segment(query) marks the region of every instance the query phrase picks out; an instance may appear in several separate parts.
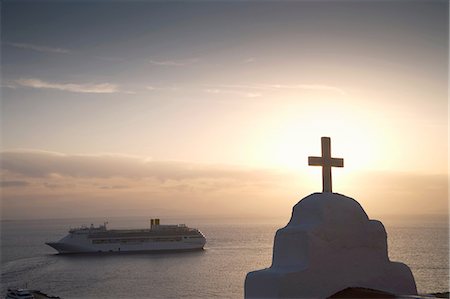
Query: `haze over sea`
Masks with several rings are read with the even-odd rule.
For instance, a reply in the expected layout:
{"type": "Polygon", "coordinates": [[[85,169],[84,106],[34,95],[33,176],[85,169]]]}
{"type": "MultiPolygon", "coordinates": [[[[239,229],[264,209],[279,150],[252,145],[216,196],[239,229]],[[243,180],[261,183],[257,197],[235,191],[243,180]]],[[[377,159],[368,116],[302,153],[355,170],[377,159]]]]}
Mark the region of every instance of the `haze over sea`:
{"type": "MultiPolygon", "coordinates": [[[[7,287],[28,287],[66,298],[204,298],[242,298],[245,275],[249,271],[267,267],[271,264],[273,240],[276,230],[284,226],[289,220],[289,214],[286,218],[268,219],[176,219],[162,218],[163,223],[185,223],[189,226],[198,228],[207,236],[207,244],[204,251],[186,253],[82,255],[54,255],[55,251],[43,242],[57,240],[66,235],[69,228],[76,226],[102,223],[105,219],[86,219],[6,220],[1,221],[1,295],[5,294],[7,287]]],[[[410,266],[415,277],[419,293],[427,293],[448,291],[449,272],[448,255],[449,250],[448,221],[447,217],[401,217],[370,217],[383,221],[388,234],[389,256],[391,260],[404,262],[410,266]]],[[[109,228],[141,228],[148,225],[148,219],[141,217],[131,218],[109,218],[109,228]]]]}

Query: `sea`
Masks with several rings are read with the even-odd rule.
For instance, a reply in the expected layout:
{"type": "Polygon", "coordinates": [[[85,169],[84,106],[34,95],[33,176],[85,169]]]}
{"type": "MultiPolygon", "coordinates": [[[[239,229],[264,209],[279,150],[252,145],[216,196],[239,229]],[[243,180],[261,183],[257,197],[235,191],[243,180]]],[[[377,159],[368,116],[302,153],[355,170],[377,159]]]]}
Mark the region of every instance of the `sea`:
{"type": "MultiPolygon", "coordinates": [[[[5,296],[7,288],[21,288],[38,289],[50,295],[55,295],[65,298],[243,298],[245,275],[250,271],[269,267],[271,263],[274,235],[276,230],[286,225],[289,219],[187,219],[162,219],[163,223],[172,224],[184,223],[189,226],[198,228],[207,236],[207,243],[203,251],[176,253],[151,253],[88,255],[57,255],[54,250],[43,243],[50,241],[56,241],[66,235],[69,228],[93,223],[97,225],[103,223],[105,219],[74,219],[20,220],[1,220],[1,296],[5,296]]],[[[382,218],[388,234],[389,258],[394,261],[401,261],[410,265],[420,294],[449,291],[449,232],[448,219],[444,217],[409,217],[404,218],[391,216],[382,218]]],[[[142,228],[148,226],[148,220],[144,217],[108,218],[108,228],[142,228]]]]}

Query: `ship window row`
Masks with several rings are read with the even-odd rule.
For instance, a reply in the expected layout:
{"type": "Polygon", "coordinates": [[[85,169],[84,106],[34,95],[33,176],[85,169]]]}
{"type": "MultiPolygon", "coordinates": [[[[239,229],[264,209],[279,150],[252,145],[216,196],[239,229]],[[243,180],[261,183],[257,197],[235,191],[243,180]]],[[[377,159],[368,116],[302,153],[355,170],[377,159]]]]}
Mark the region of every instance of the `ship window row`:
{"type": "Polygon", "coordinates": [[[130,243],[134,243],[155,242],[170,242],[181,241],[181,237],[176,237],[174,238],[138,238],[118,239],[98,239],[92,240],[93,245],[94,244],[101,244],[120,243],[125,243],[123,244],[130,243]]]}

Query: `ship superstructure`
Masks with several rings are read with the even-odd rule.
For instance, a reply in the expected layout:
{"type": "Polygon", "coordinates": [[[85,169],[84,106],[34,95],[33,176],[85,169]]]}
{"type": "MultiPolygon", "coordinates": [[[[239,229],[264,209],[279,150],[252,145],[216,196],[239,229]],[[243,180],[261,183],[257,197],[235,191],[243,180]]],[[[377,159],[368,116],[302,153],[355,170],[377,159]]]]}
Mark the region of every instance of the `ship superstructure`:
{"type": "Polygon", "coordinates": [[[109,230],[106,223],[97,227],[93,225],[89,227],[84,226],[75,228],[69,230],[69,234],[57,242],[51,242],[45,243],[61,253],[115,252],[146,251],[180,251],[202,249],[206,242],[206,238],[198,229],[190,228],[183,224],[173,225],[160,225],[160,219],[151,219],[151,224],[149,229],[125,229],[109,230]]]}

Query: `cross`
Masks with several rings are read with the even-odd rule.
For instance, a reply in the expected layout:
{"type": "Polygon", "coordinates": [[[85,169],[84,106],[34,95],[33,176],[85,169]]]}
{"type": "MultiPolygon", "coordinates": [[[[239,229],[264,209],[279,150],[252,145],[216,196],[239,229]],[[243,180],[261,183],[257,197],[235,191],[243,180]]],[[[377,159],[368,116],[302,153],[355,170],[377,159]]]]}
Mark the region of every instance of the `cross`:
{"type": "Polygon", "coordinates": [[[332,192],[332,182],[331,167],[344,167],[344,160],[341,158],[331,158],[331,142],[329,137],[322,137],[321,139],[322,157],[308,157],[308,164],[311,166],[322,166],[323,188],[323,192],[332,192]]]}

